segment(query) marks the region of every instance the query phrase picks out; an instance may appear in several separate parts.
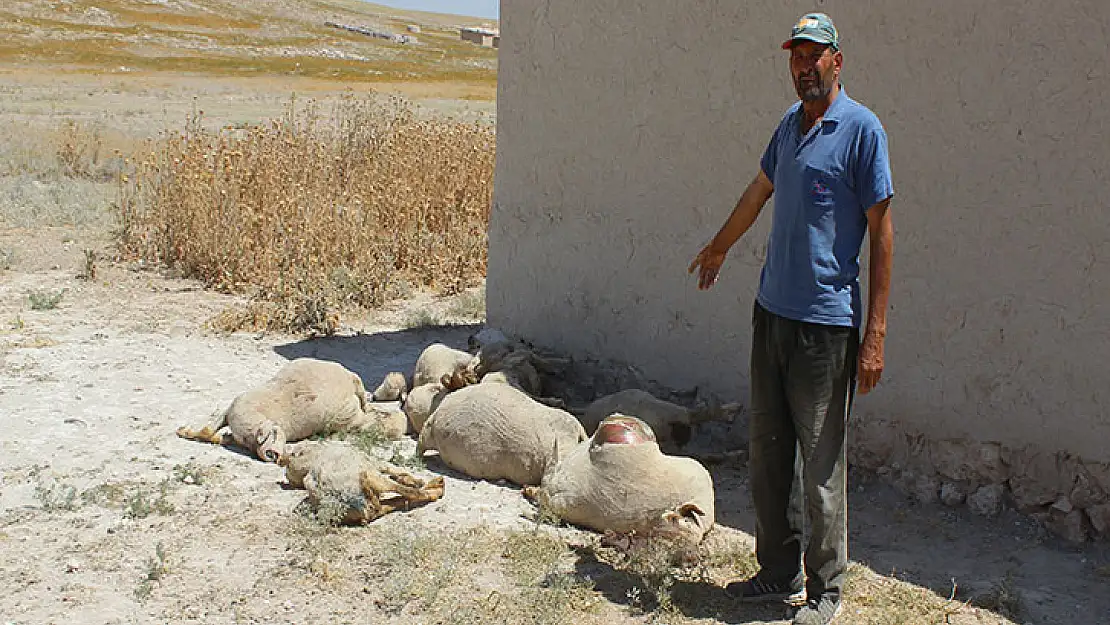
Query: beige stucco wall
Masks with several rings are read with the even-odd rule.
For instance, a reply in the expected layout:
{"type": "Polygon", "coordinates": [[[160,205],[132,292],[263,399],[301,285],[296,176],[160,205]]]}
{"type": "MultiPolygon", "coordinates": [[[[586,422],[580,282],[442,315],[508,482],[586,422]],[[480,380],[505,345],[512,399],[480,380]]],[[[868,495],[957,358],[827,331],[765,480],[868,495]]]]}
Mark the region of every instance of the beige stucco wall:
{"type": "MultiPolygon", "coordinates": [[[[1063,450],[1093,463],[1110,462],[1110,125],[1104,105],[1110,79],[1110,2],[906,0],[881,3],[831,0],[815,5],[832,15],[843,34],[846,90],[877,113],[889,132],[895,182],[896,263],[884,383],[874,394],[858,399],[855,423],[863,439],[910,432],[930,438],[986,441],[1051,453],[1063,450]]],[[[503,4],[498,111],[498,150],[487,301],[490,322],[507,331],[568,352],[626,361],[677,388],[701,384],[731,398],[745,398],[751,308],[770,219],[768,211],[731,254],[718,285],[707,294],[685,273],[690,259],[718,228],[757,169],[760,154],[782,113],[794,99],[781,42],[796,17],[816,6],[802,2],[702,0],[684,3],[515,0],[503,4]]]]}

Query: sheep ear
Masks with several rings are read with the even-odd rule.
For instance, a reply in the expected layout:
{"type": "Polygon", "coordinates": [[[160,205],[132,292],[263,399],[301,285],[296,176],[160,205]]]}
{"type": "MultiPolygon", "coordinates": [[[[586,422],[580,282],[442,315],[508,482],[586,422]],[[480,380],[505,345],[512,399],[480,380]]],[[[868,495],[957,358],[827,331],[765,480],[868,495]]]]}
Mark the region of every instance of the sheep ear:
{"type": "Polygon", "coordinates": [[[553,451],[544,468],[543,472],[544,478],[552,472],[558,464],[560,459],[559,452],[559,442],[557,437],[553,444],[553,451]]]}
{"type": "Polygon", "coordinates": [[[700,517],[704,517],[705,513],[701,508],[692,502],[682,504],[677,510],[677,514],[682,517],[686,517],[698,522],[700,517]]]}

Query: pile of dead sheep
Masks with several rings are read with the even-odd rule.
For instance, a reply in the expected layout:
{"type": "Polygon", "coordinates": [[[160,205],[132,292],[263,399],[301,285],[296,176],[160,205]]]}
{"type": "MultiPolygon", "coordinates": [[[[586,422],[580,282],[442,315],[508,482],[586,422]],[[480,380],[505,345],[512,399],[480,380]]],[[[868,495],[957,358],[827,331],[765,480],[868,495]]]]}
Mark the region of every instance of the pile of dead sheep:
{"type": "Polygon", "coordinates": [[[683,442],[697,422],[728,417],[728,407],[694,410],[660,399],[641,389],[625,389],[574,409],[546,392],[568,362],[542,355],[494,330],[472,336],[468,352],[434,342],[422,351],[411,374],[392,372],[370,393],[359,376],[337,363],[307,358],[292,360],[265,384],[244,393],[202,427],[178,429],[177,434],[186,439],[242,446],[260,459],[284,466],[289,484],[307,490],[306,503],[343,502],[337,518],[347,524],[368,523],[390,512],[438,500],[446,492],[443,477],[421,480],[401,468],[375,458],[344,441],[314,439],[338,432],[375,431],[393,439],[416,435],[418,456],[436,454],[443,465],[474,479],[511,482],[547,516],[603,533],[661,536],[696,545],[715,523],[714,490],[709,471],[696,459],[663,452],[683,442]]]}

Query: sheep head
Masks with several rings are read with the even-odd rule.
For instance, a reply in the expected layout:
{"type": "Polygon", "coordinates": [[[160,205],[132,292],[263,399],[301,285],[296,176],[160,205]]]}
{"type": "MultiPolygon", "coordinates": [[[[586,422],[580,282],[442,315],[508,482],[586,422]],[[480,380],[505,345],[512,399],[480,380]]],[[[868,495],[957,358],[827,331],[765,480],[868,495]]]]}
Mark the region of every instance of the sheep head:
{"type": "Polygon", "coordinates": [[[674,509],[664,512],[659,519],[660,524],[656,532],[663,536],[677,537],[692,534],[700,536],[704,533],[703,520],[706,514],[697,504],[688,501],[674,509]]]}
{"type": "Polygon", "coordinates": [[[388,401],[403,400],[408,391],[408,383],[403,373],[397,372],[389,372],[381,384],[373,391],[372,396],[373,401],[388,401]]]}
{"type": "Polygon", "coordinates": [[[277,461],[278,465],[284,467],[287,481],[294,487],[302,488],[305,477],[311,469],[316,453],[321,448],[321,443],[313,441],[302,441],[294,444],[287,445],[284,452],[277,461]]]}
{"type": "Polygon", "coordinates": [[[285,450],[286,442],[286,436],[282,428],[272,421],[266,421],[257,428],[255,435],[255,441],[256,453],[259,458],[267,462],[278,462],[285,450]]]}
{"type": "Polygon", "coordinates": [[[479,376],[476,375],[471,365],[473,361],[469,364],[464,364],[456,366],[452,372],[441,376],[439,383],[448,391],[454,391],[479,382],[479,376]]]}
{"type": "Polygon", "coordinates": [[[714,398],[711,398],[707,401],[699,401],[697,406],[690,411],[690,421],[695,424],[709,422],[733,422],[743,409],[742,404],[735,402],[722,404],[714,398]]]}

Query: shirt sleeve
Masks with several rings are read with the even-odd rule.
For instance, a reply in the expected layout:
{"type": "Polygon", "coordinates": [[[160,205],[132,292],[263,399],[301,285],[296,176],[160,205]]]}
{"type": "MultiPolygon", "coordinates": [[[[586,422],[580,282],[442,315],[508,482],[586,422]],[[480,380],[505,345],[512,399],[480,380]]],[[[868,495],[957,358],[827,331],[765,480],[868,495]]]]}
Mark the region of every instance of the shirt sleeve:
{"type": "Polygon", "coordinates": [[[760,165],[763,172],[772,183],[775,179],[775,171],[777,164],[782,123],[781,120],[779,125],[775,130],[762,156],[760,165]]]}
{"type": "Polygon", "coordinates": [[[865,211],[882,201],[893,196],[894,192],[888,148],[887,136],[879,121],[875,120],[873,124],[864,125],[861,136],[856,171],[857,194],[865,211]]]}

